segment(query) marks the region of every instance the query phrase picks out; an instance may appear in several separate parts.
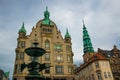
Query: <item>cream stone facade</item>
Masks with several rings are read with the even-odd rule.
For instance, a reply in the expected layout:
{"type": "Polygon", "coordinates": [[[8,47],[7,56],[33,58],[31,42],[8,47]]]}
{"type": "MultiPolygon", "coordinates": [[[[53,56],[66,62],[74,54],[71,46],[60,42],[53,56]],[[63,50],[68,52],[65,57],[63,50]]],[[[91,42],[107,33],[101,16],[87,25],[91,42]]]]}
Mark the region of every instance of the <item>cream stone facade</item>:
{"type": "Polygon", "coordinates": [[[13,80],[24,80],[25,76],[29,73],[27,69],[27,68],[22,71],[21,70],[21,64],[26,63],[26,64],[30,62],[33,58],[28,56],[25,52],[24,50],[29,47],[33,46],[32,43],[36,41],[40,44],[37,46],[46,50],[46,52],[42,57],[36,58],[36,62],[37,61],[40,63],[45,63],[51,65],[50,69],[43,70],[41,73],[45,78],[46,76],[46,80],[73,80],[74,77],[73,72],[74,65],[73,62],[73,56],[72,47],[71,38],[67,30],[65,37],[64,39],[61,34],[61,33],[58,29],[55,23],[49,19],[49,16],[50,14],[46,8],[46,11],[44,13],[44,19],[38,21],[35,27],[32,28],[32,33],[31,31],[30,35],[26,35],[26,31],[24,27],[24,22],[22,26],[22,27],[19,31],[17,42],[16,55],[15,63],[14,68],[13,80]]]}
{"type": "Polygon", "coordinates": [[[76,75],[75,80],[114,80],[113,77],[111,70],[110,65],[108,60],[100,59],[96,60],[93,61],[82,65],[75,70],[76,75]]]}
{"type": "Polygon", "coordinates": [[[106,59],[108,59],[111,67],[112,72],[114,79],[115,80],[120,80],[120,48],[119,50],[115,44],[113,48],[114,49],[108,50],[103,50],[99,48],[98,47],[98,52],[105,56],[106,59]]]}

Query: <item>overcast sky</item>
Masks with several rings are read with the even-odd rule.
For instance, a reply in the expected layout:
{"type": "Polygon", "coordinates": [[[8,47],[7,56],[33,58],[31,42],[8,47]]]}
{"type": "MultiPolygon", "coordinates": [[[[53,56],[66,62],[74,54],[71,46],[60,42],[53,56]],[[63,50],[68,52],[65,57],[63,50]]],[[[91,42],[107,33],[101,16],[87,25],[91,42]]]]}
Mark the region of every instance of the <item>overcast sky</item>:
{"type": "Polygon", "coordinates": [[[19,28],[20,29],[23,22],[24,21],[28,36],[31,31],[32,27],[36,25],[37,21],[38,21],[44,17],[43,15],[46,7],[47,6],[50,13],[50,19],[55,22],[58,28],[61,32],[63,36],[64,37],[66,30],[67,27],[72,38],[72,46],[74,54],[74,62],[79,65],[82,61],[83,60],[82,55],[83,55],[82,30],[82,19],[84,19],[84,21],[92,41],[93,46],[96,52],[98,48],[104,49],[108,49],[109,50],[113,48],[113,45],[117,45],[118,48],[120,48],[120,0],[0,0],[0,49],[0,68],[6,71],[10,70],[12,76],[15,57],[15,50],[17,42],[18,32],[19,28]]]}

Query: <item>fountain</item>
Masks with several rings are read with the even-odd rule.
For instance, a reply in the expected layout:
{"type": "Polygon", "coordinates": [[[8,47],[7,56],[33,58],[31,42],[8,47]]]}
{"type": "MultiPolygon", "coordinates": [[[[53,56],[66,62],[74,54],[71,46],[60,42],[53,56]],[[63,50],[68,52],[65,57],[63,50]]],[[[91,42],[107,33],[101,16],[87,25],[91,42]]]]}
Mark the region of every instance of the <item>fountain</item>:
{"type": "Polygon", "coordinates": [[[48,68],[52,67],[51,66],[47,64],[43,63],[42,64],[36,61],[36,58],[44,55],[46,52],[44,49],[37,47],[38,43],[36,42],[34,42],[33,45],[34,46],[26,49],[25,50],[26,54],[31,57],[33,57],[33,59],[30,63],[26,64],[24,62],[21,66],[21,71],[25,70],[23,69],[27,67],[28,68],[28,72],[29,72],[25,78],[25,80],[45,80],[45,76],[44,78],[41,74],[38,73],[47,68],[48,68]]]}

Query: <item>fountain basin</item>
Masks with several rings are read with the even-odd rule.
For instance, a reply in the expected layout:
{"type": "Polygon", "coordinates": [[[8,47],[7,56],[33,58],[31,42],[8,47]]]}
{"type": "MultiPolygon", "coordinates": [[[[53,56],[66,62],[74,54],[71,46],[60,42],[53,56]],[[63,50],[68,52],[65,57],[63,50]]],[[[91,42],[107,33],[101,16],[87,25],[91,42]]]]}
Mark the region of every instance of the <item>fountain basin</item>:
{"type": "Polygon", "coordinates": [[[26,54],[32,57],[39,57],[46,53],[47,52],[43,49],[38,47],[32,47],[28,48],[25,50],[26,54]]]}

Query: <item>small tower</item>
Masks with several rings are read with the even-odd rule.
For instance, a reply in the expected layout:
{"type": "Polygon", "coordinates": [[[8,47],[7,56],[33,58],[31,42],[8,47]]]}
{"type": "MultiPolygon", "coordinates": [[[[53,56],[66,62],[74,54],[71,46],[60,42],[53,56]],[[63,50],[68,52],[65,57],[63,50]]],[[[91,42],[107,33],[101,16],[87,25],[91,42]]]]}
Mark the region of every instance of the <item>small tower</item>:
{"type": "Polygon", "coordinates": [[[68,29],[66,29],[65,40],[66,43],[71,43],[71,36],[69,34],[68,29]]]}
{"type": "Polygon", "coordinates": [[[84,56],[83,54],[84,60],[84,62],[87,62],[92,55],[94,54],[94,50],[92,45],[90,37],[84,23],[84,20],[83,22],[83,44],[84,50],[83,48],[84,56]]]}
{"type": "Polygon", "coordinates": [[[19,39],[21,37],[25,37],[26,35],[26,30],[24,26],[24,22],[23,21],[22,27],[20,29],[18,35],[19,33],[19,39]]]}
{"type": "Polygon", "coordinates": [[[20,72],[21,67],[20,69],[22,63],[24,63],[25,55],[24,49],[26,48],[26,38],[27,40],[26,31],[24,26],[24,22],[23,21],[22,27],[19,29],[17,41],[17,46],[15,50],[16,54],[15,65],[13,66],[15,66],[14,70],[14,74],[21,74],[21,70],[20,72]]]}
{"type": "Polygon", "coordinates": [[[50,17],[50,14],[48,10],[48,7],[46,7],[46,11],[44,11],[44,18],[42,22],[42,25],[53,25],[49,17],[50,17]]]}

